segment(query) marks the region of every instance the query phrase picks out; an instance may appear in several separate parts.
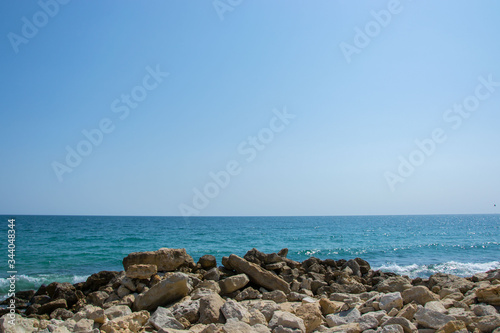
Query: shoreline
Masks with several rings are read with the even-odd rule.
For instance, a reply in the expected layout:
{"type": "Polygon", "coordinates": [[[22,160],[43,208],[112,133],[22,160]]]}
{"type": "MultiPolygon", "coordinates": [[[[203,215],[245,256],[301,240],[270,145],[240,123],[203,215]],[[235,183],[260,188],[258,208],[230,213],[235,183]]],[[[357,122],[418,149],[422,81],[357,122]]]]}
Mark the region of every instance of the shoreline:
{"type": "Polygon", "coordinates": [[[9,333],[9,321],[40,328],[46,332],[75,332],[79,330],[93,332],[246,332],[296,332],[384,331],[386,326],[399,332],[400,328],[406,333],[422,329],[439,330],[446,325],[467,331],[492,332],[500,326],[500,298],[496,292],[500,292],[500,268],[465,278],[439,272],[428,278],[410,278],[390,272],[372,269],[369,263],[360,258],[341,260],[311,258],[298,262],[287,258],[288,249],[283,249],[276,253],[266,254],[255,249],[250,250],[242,257],[233,254],[217,262],[213,255],[203,255],[197,262],[183,249],[162,249],[155,251],[131,253],[123,259],[124,271],[102,271],[91,275],[83,282],[73,284],[55,282],[32,291],[16,292],[16,298],[3,301],[4,305],[16,303],[15,310],[1,309],[0,327],[9,333]],[[439,325],[424,318],[441,317],[439,325]],[[119,330],[123,325],[127,326],[126,330],[119,330]]]}

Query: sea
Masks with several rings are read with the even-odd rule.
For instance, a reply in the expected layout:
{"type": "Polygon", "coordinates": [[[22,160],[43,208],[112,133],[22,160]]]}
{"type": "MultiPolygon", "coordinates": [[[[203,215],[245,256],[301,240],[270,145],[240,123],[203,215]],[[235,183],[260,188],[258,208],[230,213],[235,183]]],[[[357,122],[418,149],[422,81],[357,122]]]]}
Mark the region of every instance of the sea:
{"type": "Polygon", "coordinates": [[[276,252],[283,248],[289,248],[288,258],[302,261],[312,256],[322,259],[349,259],[359,257],[368,261],[373,268],[393,272],[411,277],[427,277],[438,272],[442,272],[462,276],[471,276],[479,272],[500,268],[500,214],[490,215],[333,216],[297,217],[192,217],[188,219],[179,217],[96,216],[0,216],[0,262],[0,299],[5,299],[9,286],[10,271],[15,271],[17,291],[36,289],[41,285],[56,281],[74,283],[85,281],[89,275],[104,270],[123,270],[122,261],[130,252],[152,251],[162,248],[185,248],[196,262],[202,255],[209,254],[214,255],[220,265],[222,257],[232,254],[243,256],[248,250],[255,248],[266,253],[276,252]],[[8,241],[9,219],[15,219],[14,225],[15,264],[12,268],[8,266],[8,241]]]}

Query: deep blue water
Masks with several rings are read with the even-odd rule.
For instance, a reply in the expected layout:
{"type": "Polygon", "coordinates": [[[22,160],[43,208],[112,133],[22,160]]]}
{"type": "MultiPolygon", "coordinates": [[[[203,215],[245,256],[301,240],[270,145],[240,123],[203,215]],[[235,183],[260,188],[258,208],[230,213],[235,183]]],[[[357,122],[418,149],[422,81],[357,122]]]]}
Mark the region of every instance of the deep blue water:
{"type": "Polygon", "coordinates": [[[301,261],[311,256],[322,258],[347,259],[360,257],[368,261],[374,267],[412,276],[426,277],[437,272],[446,272],[463,276],[500,267],[500,215],[426,215],[422,216],[272,217],[199,217],[186,220],[180,217],[40,216],[0,216],[0,243],[4,253],[3,259],[0,251],[0,296],[7,291],[7,219],[16,218],[16,268],[18,272],[17,290],[37,288],[40,284],[55,281],[68,281],[74,283],[85,280],[88,275],[103,270],[122,270],[122,260],[129,252],[156,250],[162,247],[185,248],[195,261],[204,254],[214,254],[220,264],[221,257],[233,253],[242,256],[253,247],[267,253],[276,252],[285,247],[289,248],[289,258],[301,261]]]}

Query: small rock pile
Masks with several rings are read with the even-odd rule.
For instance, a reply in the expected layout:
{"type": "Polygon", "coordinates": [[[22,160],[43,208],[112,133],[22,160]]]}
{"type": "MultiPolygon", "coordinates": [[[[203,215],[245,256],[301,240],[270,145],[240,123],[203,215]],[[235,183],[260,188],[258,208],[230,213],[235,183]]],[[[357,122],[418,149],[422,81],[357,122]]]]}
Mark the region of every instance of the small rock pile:
{"type": "Polygon", "coordinates": [[[218,267],[214,256],[204,255],[196,264],[184,249],[163,248],[157,251],[130,253],[123,261],[124,271],[103,271],[92,275],[84,282],[76,284],[54,282],[35,291],[18,292],[15,299],[18,313],[10,315],[5,308],[0,321],[0,332],[53,332],[57,333],[76,332],[108,333],[121,332],[148,332],[163,333],[186,332],[209,333],[271,332],[276,333],[342,332],[353,333],[416,333],[489,332],[500,333],[500,270],[494,270],[467,278],[446,274],[436,274],[427,279],[417,278],[412,280],[405,276],[372,270],[368,262],[359,258],[348,260],[322,260],[312,257],[302,262],[287,259],[288,249],[283,249],[277,253],[266,254],[255,249],[248,251],[243,258],[233,254],[222,258],[222,266],[218,267]],[[15,315],[16,326],[8,324],[15,315]]]}

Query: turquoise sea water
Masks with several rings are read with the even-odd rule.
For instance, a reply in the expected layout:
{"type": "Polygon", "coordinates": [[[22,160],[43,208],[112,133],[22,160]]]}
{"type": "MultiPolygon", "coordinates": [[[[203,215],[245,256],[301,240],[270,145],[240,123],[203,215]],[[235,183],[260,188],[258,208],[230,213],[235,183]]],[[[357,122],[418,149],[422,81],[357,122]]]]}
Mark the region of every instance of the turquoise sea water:
{"type": "Polygon", "coordinates": [[[41,284],[56,281],[81,282],[89,275],[102,270],[122,270],[122,260],[129,252],[156,250],[162,247],[185,248],[195,261],[204,254],[215,255],[219,264],[222,257],[233,253],[242,256],[253,247],[267,253],[276,252],[285,247],[289,248],[288,258],[301,261],[311,256],[322,258],[347,259],[360,257],[368,261],[373,267],[408,275],[425,277],[440,271],[465,276],[500,267],[500,215],[426,215],[422,216],[272,217],[199,217],[186,220],[181,217],[39,216],[0,216],[0,244],[4,251],[3,259],[0,251],[0,297],[7,292],[8,251],[7,232],[9,218],[16,218],[16,252],[17,290],[38,288],[41,284]]]}

